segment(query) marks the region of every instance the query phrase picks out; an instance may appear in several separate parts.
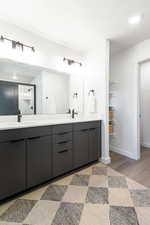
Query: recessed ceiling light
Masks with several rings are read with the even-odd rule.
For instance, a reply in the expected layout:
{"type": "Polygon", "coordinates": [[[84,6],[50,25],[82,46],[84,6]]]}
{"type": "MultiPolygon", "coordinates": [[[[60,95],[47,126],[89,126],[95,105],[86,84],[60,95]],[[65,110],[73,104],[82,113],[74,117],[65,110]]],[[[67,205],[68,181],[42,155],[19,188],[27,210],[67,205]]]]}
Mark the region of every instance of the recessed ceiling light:
{"type": "Polygon", "coordinates": [[[140,23],[142,19],[142,16],[141,15],[138,15],[131,17],[128,19],[128,23],[132,25],[135,25],[140,23]]]}

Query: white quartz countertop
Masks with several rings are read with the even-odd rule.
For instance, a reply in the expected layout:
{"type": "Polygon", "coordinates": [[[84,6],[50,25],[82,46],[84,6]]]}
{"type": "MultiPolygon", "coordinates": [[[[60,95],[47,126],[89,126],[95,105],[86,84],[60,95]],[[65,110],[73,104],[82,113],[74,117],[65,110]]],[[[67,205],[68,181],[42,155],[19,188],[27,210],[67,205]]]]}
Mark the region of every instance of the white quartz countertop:
{"type": "Polygon", "coordinates": [[[97,121],[102,119],[98,118],[81,118],[83,119],[79,118],[72,119],[66,118],[68,119],[58,119],[38,120],[30,121],[14,122],[0,122],[0,130],[7,130],[11,129],[26,128],[31,127],[46,126],[53,125],[64,124],[75,123],[84,122],[97,121]]]}

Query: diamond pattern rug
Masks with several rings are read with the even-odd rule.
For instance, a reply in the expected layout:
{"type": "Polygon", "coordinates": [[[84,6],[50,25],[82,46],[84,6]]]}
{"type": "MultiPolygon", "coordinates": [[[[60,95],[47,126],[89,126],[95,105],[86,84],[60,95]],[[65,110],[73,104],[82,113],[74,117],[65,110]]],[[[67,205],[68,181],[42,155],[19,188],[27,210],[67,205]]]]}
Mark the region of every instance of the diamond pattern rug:
{"type": "Polygon", "coordinates": [[[75,225],[150,225],[150,190],[114,170],[107,166],[99,163],[93,165],[58,180],[48,185],[26,194],[20,198],[14,200],[6,203],[0,206],[0,225],[75,225]]]}

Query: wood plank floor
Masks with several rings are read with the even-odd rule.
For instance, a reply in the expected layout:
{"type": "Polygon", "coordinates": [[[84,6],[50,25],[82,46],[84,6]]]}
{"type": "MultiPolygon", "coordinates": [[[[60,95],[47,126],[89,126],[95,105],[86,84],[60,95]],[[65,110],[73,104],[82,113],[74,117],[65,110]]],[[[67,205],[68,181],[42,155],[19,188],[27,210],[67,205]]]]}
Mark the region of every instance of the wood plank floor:
{"type": "Polygon", "coordinates": [[[114,169],[121,173],[122,173],[132,179],[144,185],[145,186],[150,188],[150,149],[147,149],[145,148],[141,150],[141,159],[139,160],[133,160],[126,157],[113,152],[111,152],[111,162],[110,166],[114,169]]]}

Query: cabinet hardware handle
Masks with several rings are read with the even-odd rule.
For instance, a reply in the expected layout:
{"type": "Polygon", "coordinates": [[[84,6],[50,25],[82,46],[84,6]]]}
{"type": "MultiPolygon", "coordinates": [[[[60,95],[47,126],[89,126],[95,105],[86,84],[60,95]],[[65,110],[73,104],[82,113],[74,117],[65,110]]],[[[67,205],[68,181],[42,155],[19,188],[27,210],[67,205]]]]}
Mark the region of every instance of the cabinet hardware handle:
{"type": "Polygon", "coordinates": [[[64,135],[69,133],[67,132],[61,132],[63,133],[58,133],[58,135],[64,135]]]}
{"type": "Polygon", "coordinates": [[[64,144],[65,144],[69,142],[69,140],[67,141],[62,141],[57,144],[61,144],[59,145],[64,144]]]}
{"type": "Polygon", "coordinates": [[[68,149],[64,149],[64,150],[57,152],[60,154],[68,151],[68,149]]]}
{"type": "Polygon", "coordinates": [[[97,128],[90,128],[90,130],[95,130],[97,128]]]}
{"type": "Polygon", "coordinates": [[[17,142],[24,141],[24,139],[19,139],[17,140],[11,140],[9,141],[13,143],[17,142]]]}
{"type": "Polygon", "coordinates": [[[34,137],[28,138],[29,140],[40,139],[42,137],[39,136],[34,137]]]}
{"type": "Polygon", "coordinates": [[[89,130],[87,129],[81,129],[80,131],[84,132],[89,130]]]}

